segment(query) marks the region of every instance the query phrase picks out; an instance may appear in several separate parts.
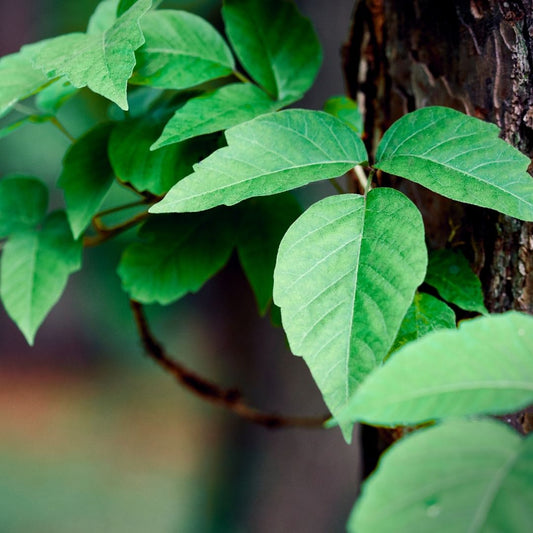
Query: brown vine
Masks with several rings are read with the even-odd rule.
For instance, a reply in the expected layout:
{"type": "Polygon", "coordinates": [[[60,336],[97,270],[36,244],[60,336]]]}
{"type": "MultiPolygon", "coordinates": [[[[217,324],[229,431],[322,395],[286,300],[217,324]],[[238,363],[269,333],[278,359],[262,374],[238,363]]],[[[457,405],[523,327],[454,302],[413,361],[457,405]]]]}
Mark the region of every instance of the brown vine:
{"type": "Polygon", "coordinates": [[[226,389],[188,369],[180,363],[171,358],[160,343],[154,336],[149,327],[142,304],[134,300],[129,300],[140,339],[147,355],[159,366],[175,378],[178,383],[197,396],[213,404],[226,408],[240,417],[253,423],[269,428],[285,428],[294,427],[321,428],[330,415],[326,415],[318,417],[291,417],[262,411],[247,404],[242,395],[237,389],[226,389]]]}

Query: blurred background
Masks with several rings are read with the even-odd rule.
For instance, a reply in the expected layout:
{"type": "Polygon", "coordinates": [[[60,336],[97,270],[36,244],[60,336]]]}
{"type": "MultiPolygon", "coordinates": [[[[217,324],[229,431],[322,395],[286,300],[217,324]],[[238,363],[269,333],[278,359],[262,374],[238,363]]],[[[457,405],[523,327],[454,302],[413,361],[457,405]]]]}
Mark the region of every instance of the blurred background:
{"type": "MultiPolygon", "coordinates": [[[[318,533],[342,531],[358,490],[359,453],[356,445],[346,446],[338,431],[294,429],[272,430],[256,427],[181,390],[170,377],[144,357],[136,335],[128,303],[115,271],[127,235],[94,249],[84,250],[84,270],[72,276],[66,291],[37,334],[34,348],[28,347],[19,331],[0,308],[0,533],[145,532],[155,533],[294,532],[318,533]]],[[[169,351],[188,366],[222,384],[239,387],[253,406],[295,415],[318,415],[327,411],[303,361],[289,354],[283,332],[257,316],[253,297],[235,259],[197,294],[185,298],[173,306],[147,308],[151,324],[169,351]]],[[[17,51],[22,44],[73,31],[83,31],[98,1],[19,0],[15,3],[0,0],[0,56],[17,51]]],[[[314,88],[298,106],[319,109],[329,96],[344,93],[339,49],[348,35],[353,0],[298,0],[301,11],[313,20],[325,51],[324,64],[314,88]]],[[[28,125],[0,140],[0,177],[15,172],[38,176],[54,188],[68,141],[50,124],[28,125]]],[[[104,118],[106,107],[83,89],[60,110],[60,119],[76,137],[104,118]]],[[[220,2],[213,0],[164,2],[165,6],[185,9],[201,15],[220,28],[220,2]]],[[[305,203],[332,192],[314,185],[305,203]]],[[[63,204],[58,190],[52,193],[52,207],[63,204]]],[[[123,192],[118,186],[107,201],[114,203],[123,192]]]]}

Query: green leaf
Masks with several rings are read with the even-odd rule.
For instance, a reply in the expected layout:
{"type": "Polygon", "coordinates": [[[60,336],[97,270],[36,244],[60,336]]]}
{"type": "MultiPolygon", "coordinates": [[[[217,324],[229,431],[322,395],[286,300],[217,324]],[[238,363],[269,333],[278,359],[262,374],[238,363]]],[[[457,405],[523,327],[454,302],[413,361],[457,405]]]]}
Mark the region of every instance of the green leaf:
{"type": "MultiPolygon", "coordinates": [[[[418,209],[401,193],[392,189],[371,190],[367,197],[349,194],[324,199],[311,207],[293,224],[281,242],[274,277],[274,302],[281,307],[283,324],[293,353],[304,357],[332,415],[337,415],[366,376],[383,361],[394,341],[403,318],[413,299],[415,291],[424,278],[427,260],[422,219],[418,209]],[[390,220],[401,220],[402,224],[391,224],[390,220]]],[[[351,427],[349,423],[342,426],[347,440],[351,427]]]]}
{"type": "Polygon", "coordinates": [[[114,171],[120,180],[132,184],[138,191],[148,191],[156,195],[165,194],[179,180],[191,172],[194,164],[207,154],[210,143],[191,140],[169,146],[155,152],[150,152],[150,147],[160,134],[165,121],[151,115],[147,115],[143,117],[124,121],[116,125],[111,135],[109,145],[109,157],[114,171]]]}
{"type": "MultiPolygon", "coordinates": [[[[110,28],[115,22],[117,18],[117,7],[119,3],[119,0],[102,0],[97,6],[93,14],[91,15],[87,29],[87,35],[101,35],[110,28]]],[[[136,0],[129,2],[130,6],[134,4],[136,0]]]]}
{"type": "Polygon", "coordinates": [[[230,50],[221,35],[205,20],[195,15],[183,11],[165,10],[151,11],[141,22],[146,41],[145,45],[137,51],[137,67],[130,83],[149,85],[153,87],[173,89],[183,89],[195,86],[210,80],[230,75],[234,68],[234,60],[230,50]]]}
{"type": "Polygon", "coordinates": [[[458,330],[442,330],[429,334],[417,341],[408,344],[394,354],[386,364],[370,376],[357,392],[339,418],[343,421],[363,421],[368,423],[390,426],[417,424],[430,420],[447,417],[480,414],[500,414],[517,411],[533,402],[533,317],[514,312],[462,321],[458,330]]]}
{"type": "Polygon", "coordinates": [[[428,107],[406,115],[392,125],[385,134],[378,148],[376,168],[409,179],[451,199],[497,210],[504,214],[524,220],[533,221],[533,180],[527,172],[530,159],[498,137],[499,131],[498,127],[448,108],[440,107],[428,107]]]}
{"type": "Polygon", "coordinates": [[[162,201],[152,207],[150,211],[155,213],[205,210],[218,205],[233,205],[247,198],[275,194],[302,186],[310,182],[342,175],[356,164],[366,161],[367,155],[362,141],[349,127],[337,119],[323,112],[293,109],[257,117],[253,120],[230,128],[225,134],[229,146],[220,149],[194,167],[196,171],[175,185],[162,201]]]}
{"type": "Polygon", "coordinates": [[[302,16],[292,2],[277,0],[266,2],[259,0],[224,0],[222,12],[227,35],[241,63],[251,76],[272,96],[279,100],[294,101],[299,99],[312,85],[320,67],[322,56],[320,44],[310,21],[302,16]]]}
{"type": "Polygon", "coordinates": [[[49,115],[27,115],[15,121],[0,128],[0,139],[1,139],[9,135],[23,126],[27,124],[38,124],[46,122],[52,117],[49,115]]]}
{"type": "Polygon", "coordinates": [[[456,320],[454,311],[442,301],[428,294],[417,292],[412,303],[405,316],[391,351],[396,351],[404,345],[418,339],[431,332],[441,329],[456,329],[456,320]]]}
{"type": "Polygon", "coordinates": [[[64,213],[57,211],[49,215],[41,230],[29,229],[22,230],[12,235],[4,246],[1,263],[0,292],[6,311],[22,332],[31,346],[36,332],[51,309],[59,299],[66,285],[69,275],[81,268],[81,241],[74,241],[64,213]]]}
{"type": "Polygon", "coordinates": [[[461,252],[445,249],[435,251],[430,254],[427,274],[425,282],[435,288],[443,299],[465,310],[487,315],[488,312],[484,304],[484,298],[480,280],[473,272],[467,260],[461,252]]]}
{"type": "Polygon", "coordinates": [[[14,232],[35,226],[43,219],[46,213],[48,202],[48,190],[45,184],[33,177],[18,175],[7,177],[0,180],[0,238],[4,238],[14,232]]]}
{"type": "Polygon", "coordinates": [[[401,533],[405,532],[462,533],[498,532],[523,533],[531,530],[531,513],[533,506],[533,437],[523,438],[502,423],[490,420],[476,421],[458,421],[423,430],[406,437],[389,449],[381,459],[376,473],[366,482],[348,525],[348,533],[401,533]]]}
{"type": "Polygon", "coordinates": [[[363,118],[359,110],[356,102],[347,96],[336,96],[327,100],[324,106],[324,111],[342,120],[350,126],[355,131],[361,136],[364,130],[363,118]]]}
{"type": "Polygon", "coordinates": [[[254,291],[260,314],[265,314],[272,300],[273,276],[278,248],[282,238],[291,224],[298,218],[302,211],[298,203],[292,194],[287,193],[271,197],[255,198],[243,203],[241,209],[237,241],[237,249],[240,262],[247,277],[254,291]]]}
{"type": "Polygon", "coordinates": [[[126,92],[128,80],[131,76],[135,63],[134,51],[144,43],[144,38],[138,21],[151,6],[151,0],[138,0],[130,9],[121,16],[106,30],[101,33],[93,33],[89,34],[77,33],[68,34],[51,39],[36,53],[34,60],[35,66],[41,69],[50,77],[65,76],[76,88],[88,87],[93,91],[111,100],[124,110],[128,109],[126,92]]]}
{"type": "Polygon", "coordinates": [[[190,99],[184,106],[178,109],[172,118],[167,124],[158,140],[153,144],[152,149],[157,149],[166,145],[182,141],[193,137],[223,130],[252,119],[259,115],[273,111],[279,107],[279,103],[274,102],[260,89],[254,85],[238,83],[225,86],[195,98],[190,99]]]}
{"type": "Polygon", "coordinates": [[[170,215],[151,218],[142,227],[139,233],[141,241],[129,245],[124,251],[118,269],[124,290],[134,299],[145,304],[154,303],[165,305],[175,301],[190,292],[196,292],[227,263],[232,251],[234,238],[228,214],[224,211],[217,210],[199,214],[170,215]]]}
{"type": "Polygon", "coordinates": [[[58,186],[64,190],[68,219],[75,239],[81,235],[96,213],[113,182],[114,176],[107,155],[107,146],[112,127],[109,123],[98,126],[91,130],[70,147],[63,160],[63,169],[58,181],[58,186]]]}
{"type": "Polygon", "coordinates": [[[61,106],[72,96],[79,90],[64,79],[59,79],[39,92],[36,98],[36,104],[39,109],[44,112],[53,115],[55,115],[61,106]]]}
{"type": "Polygon", "coordinates": [[[18,101],[30,96],[49,83],[49,79],[39,70],[35,69],[32,64],[32,55],[42,43],[34,43],[36,44],[26,46],[19,52],[4,57],[0,59],[0,117],[4,114],[18,101]]]}

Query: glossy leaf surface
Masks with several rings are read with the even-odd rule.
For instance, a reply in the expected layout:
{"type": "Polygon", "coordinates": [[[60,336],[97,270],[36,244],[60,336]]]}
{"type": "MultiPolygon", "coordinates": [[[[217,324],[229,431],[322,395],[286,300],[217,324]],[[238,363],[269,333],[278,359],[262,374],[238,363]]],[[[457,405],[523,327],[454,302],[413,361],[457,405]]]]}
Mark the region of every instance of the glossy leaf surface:
{"type": "Polygon", "coordinates": [[[385,452],[376,471],[365,484],[360,498],[349,521],[348,533],[397,533],[401,532],[466,533],[496,532],[523,533],[530,530],[533,505],[533,437],[523,438],[504,424],[491,420],[458,421],[419,431],[403,439],[385,452]]]}
{"type": "Polygon", "coordinates": [[[295,101],[301,97],[311,86],[318,72],[322,58],[321,47],[311,23],[300,14],[293,3],[283,0],[275,0],[267,2],[260,0],[225,0],[222,11],[227,35],[239,59],[246,70],[270,95],[279,100],[295,101]]]}
{"type": "Polygon", "coordinates": [[[467,260],[461,252],[443,249],[432,252],[429,257],[428,270],[425,282],[435,288],[443,299],[465,310],[486,314],[489,313],[485,307],[483,294],[480,280],[473,272],[467,260]]]}
{"type": "Polygon", "coordinates": [[[69,275],[81,267],[81,241],[74,241],[64,212],[57,211],[49,215],[41,230],[31,229],[21,230],[10,237],[4,247],[1,260],[0,291],[3,303],[7,312],[25,336],[29,344],[33,344],[35,333],[51,309],[59,299],[66,285],[69,275]]]}
{"type": "MultiPolygon", "coordinates": [[[[280,245],[274,277],[274,302],[281,307],[283,324],[293,353],[304,357],[323,396],[333,415],[338,414],[365,377],[382,362],[394,341],[403,318],[412,301],[416,289],[424,278],[427,262],[423,225],[420,213],[404,195],[392,189],[379,188],[370,192],[367,197],[348,194],[327,198],[313,205],[291,226],[280,245]],[[389,224],[392,219],[402,220],[402,224],[389,224]]],[[[346,437],[351,424],[342,424],[346,437]]]]}
{"type": "Polygon", "coordinates": [[[195,172],[177,183],[162,201],[152,207],[151,212],[157,213],[205,210],[218,205],[232,205],[251,197],[275,194],[297,188],[308,183],[341,175],[355,165],[368,159],[365,148],[359,137],[346,125],[339,120],[323,112],[294,109],[264,115],[225,131],[228,146],[218,150],[195,166],[195,172]]]}
{"type": "Polygon", "coordinates": [[[58,185],[64,192],[68,218],[73,234],[76,238],[81,235],[90,222],[102,203],[113,182],[114,177],[107,154],[107,146],[112,126],[111,124],[103,124],[91,130],[72,145],[65,155],[63,162],[63,169],[58,181],[58,185]]]}
{"type": "Polygon", "coordinates": [[[405,346],[393,355],[387,363],[370,376],[361,386],[341,415],[340,420],[359,421],[388,426],[409,425],[446,417],[482,414],[500,414],[517,411],[533,402],[533,317],[514,312],[498,315],[492,315],[462,322],[457,330],[445,330],[437,331],[405,346]]]}
{"type": "Polygon", "coordinates": [[[131,76],[136,62],[134,51],[144,43],[144,38],[138,21],[151,6],[151,0],[139,0],[106,30],[101,33],[73,33],[51,39],[39,50],[34,59],[35,66],[40,68],[50,77],[65,76],[74,86],[79,88],[87,86],[95,92],[111,100],[124,110],[128,109],[126,92],[128,80],[131,76]]]}
{"type": "Polygon", "coordinates": [[[253,84],[229,84],[206,94],[191,99],[182,107],[178,109],[174,115],[166,125],[160,137],[154,144],[152,149],[157,149],[166,145],[182,141],[193,137],[223,130],[252,119],[259,115],[276,110],[280,106],[253,84]]]}
{"type": "Polygon", "coordinates": [[[142,26],[146,41],[144,45],[137,53],[137,66],[131,82],[154,87],[173,89],[183,89],[195,86],[210,80],[230,75],[234,67],[234,60],[230,50],[220,34],[205,20],[195,15],[183,11],[165,10],[157,10],[150,13],[143,19],[142,26]]]}
{"type": "Polygon", "coordinates": [[[408,114],[393,124],[385,134],[378,147],[376,167],[382,170],[418,183],[442,195],[452,199],[492,209],[523,220],[533,221],[533,178],[526,172],[530,161],[527,157],[498,137],[498,127],[448,108],[440,107],[427,107],[408,114]]]}

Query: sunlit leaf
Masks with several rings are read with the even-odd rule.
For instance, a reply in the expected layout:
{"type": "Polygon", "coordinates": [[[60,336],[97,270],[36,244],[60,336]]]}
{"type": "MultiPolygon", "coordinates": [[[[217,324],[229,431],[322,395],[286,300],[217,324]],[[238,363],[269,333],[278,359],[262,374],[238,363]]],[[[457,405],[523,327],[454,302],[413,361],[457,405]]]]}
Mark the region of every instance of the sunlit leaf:
{"type": "Polygon", "coordinates": [[[362,134],[364,129],[363,118],[355,101],[346,96],[336,96],[327,100],[324,106],[324,111],[333,115],[345,122],[360,135],[362,134]]]}
{"type": "Polygon", "coordinates": [[[259,115],[273,111],[279,107],[279,103],[274,102],[260,89],[254,85],[241,83],[228,85],[206,94],[191,99],[182,107],[178,109],[174,115],[166,125],[161,135],[151,148],[155,149],[193,137],[223,130],[252,119],[259,115]]]}
{"type": "MultiPolygon", "coordinates": [[[[403,318],[412,301],[416,289],[423,280],[427,263],[423,224],[419,211],[403,194],[392,189],[379,188],[370,192],[367,197],[349,194],[324,199],[311,207],[291,226],[280,245],[274,277],[274,302],[281,307],[283,324],[293,353],[304,357],[323,396],[333,415],[338,414],[365,377],[384,360],[394,341],[403,318]],[[391,224],[390,220],[401,220],[402,224],[391,224]]],[[[346,423],[341,425],[348,440],[351,423],[346,423]]]]}
{"type": "Polygon", "coordinates": [[[397,533],[401,532],[466,533],[496,532],[525,533],[531,529],[531,511],[533,507],[533,437],[523,438],[504,424],[490,420],[476,421],[457,421],[420,431],[403,439],[385,452],[376,471],[365,484],[348,524],[348,533],[397,533]]]}
{"type": "Polygon", "coordinates": [[[48,216],[41,230],[25,229],[13,234],[8,240],[4,247],[1,260],[0,291],[3,303],[7,312],[25,336],[29,344],[33,344],[35,333],[51,309],[59,299],[66,285],[69,275],[81,267],[81,241],[74,241],[64,212],[56,211],[48,216]]]}
{"type": "Polygon", "coordinates": [[[16,175],[14,176],[6,177],[0,180],[0,238],[3,238],[16,231],[32,227],[38,224],[45,216],[48,203],[48,190],[44,183],[37,179],[29,176],[16,175]]]}
{"type": "Polygon", "coordinates": [[[228,214],[216,209],[207,213],[159,216],[151,218],[140,230],[139,235],[141,241],[129,245],[124,251],[118,269],[124,290],[134,299],[143,303],[169,304],[190,292],[196,292],[227,263],[233,249],[234,238],[228,214]]]}
{"type": "MultiPolygon", "coordinates": [[[[90,17],[87,29],[87,35],[101,35],[111,27],[115,22],[117,18],[117,7],[119,3],[119,0],[102,0],[97,6],[94,12],[90,17]]],[[[135,3],[135,0],[131,2],[129,7],[135,3]]]]}
{"type": "Polygon", "coordinates": [[[269,195],[297,188],[308,183],[341,175],[355,165],[367,160],[366,150],[360,138],[346,125],[339,120],[323,112],[293,109],[260,116],[253,120],[236,126],[226,131],[225,135],[229,146],[221,148],[195,166],[195,172],[175,185],[163,200],[150,209],[155,213],[205,210],[218,205],[232,205],[250,197],[269,195]]]}
{"type": "Polygon", "coordinates": [[[527,172],[530,159],[498,137],[499,131],[498,127],[448,108],[440,107],[428,107],[409,113],[393,124],[385,134],[378,148],[376,167],[382,170],[414,181],[442,195],[455,200],[493,209],[523,220],[533,221],[533,180],[527,172]]]}
{"type": "Polygon", "coordinates": [[[427,335],[419,340],[408,344],[395,353],[386,364],[371,375],[361,386],[338,419],[342,421],[360,421],[387,426],[408,425],[446,417],[480,414],[500,414],[516,411],[533,402],[533,317],[514,312],[498,315],[492,315],[462,322],[457,330],[440,330],[427,335]]]}
{"type": "Polygon", "coordinates": [[[142,27],[146,42],[137,52],[137,65],[131,82],[160,88],[185,89],[213,79],[230,75],[234,68],[234,60],[230,50],[221,35],[205,20],[195,15],[183,11],[167,10],[157,10],[149,13],[142,21],[142,27]]]}
{"type": "Polygon", "coordinates": [[[113,101],[123,109],[128,109],[126,93],[127,84],[135,65],[135,50],[145,42],[140,26],[139,20],[151,6],[151,0],[139,0],[107,29],[100,33],[72,33],[48,40],[34,57],[34,65],[41,69],[50,77],[64,76],[77,88],[88,86],[93,91],[113,101]]]}
{"type": "Polygon", "coordinates": [[[404,345],[417,339],[433,331],[440,329],[454,329],[456,325],[455,312],[442,301],[428,294],[417,292],[412,303],[407,312],[403,320],[398,334],[391,351],[395,351],[404,345]]]}
{"type": "Polygon", "coordinates": [[[487,314],[480,280],[473,272],[467,260],[461,252],[445,249],[433,251],[429,257],[428,269],[425,282],[435,288],[443,299],[465,310],[487,314]]]}
{"type": "Polygon", "coordinates": [[[322,58],[321,47],[310,21],[302,16],[293,3],[283,0],[272,0],[267,2],[260,0],[224,0],[222,12],[228,37],[241,63],[251,76],[272,96],[280,100],[294,101],[300,98],[311,86],[318,72],[322,58]]]}
{"type": "Polygon", "coordinates": [[[114,176],[107,154],[107,146],[112,127],[109,123],[98,126],[91,130],[72,145],[65,155],[63,162],[63,169],[58,181],[58,186],[63,189],[67,208],[68,219],[75,238],[81,235],[96,213],[113,182],[114,176]]]}

